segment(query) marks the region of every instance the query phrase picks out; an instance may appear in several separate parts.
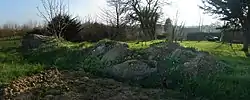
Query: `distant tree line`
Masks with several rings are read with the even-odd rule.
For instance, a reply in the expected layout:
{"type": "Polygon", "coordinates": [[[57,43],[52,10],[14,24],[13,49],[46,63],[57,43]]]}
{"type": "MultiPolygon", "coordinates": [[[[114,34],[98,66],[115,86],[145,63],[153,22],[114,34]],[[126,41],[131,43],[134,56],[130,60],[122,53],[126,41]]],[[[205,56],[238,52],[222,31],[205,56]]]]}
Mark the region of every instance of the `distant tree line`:
{"type": "Polygon", "coordinates": [[[11,22],[6,23],[1,26],[0,27],[0,38],[3,37],[18,36],[22,36],[26,33],[30,31],[34,28],[37,27],[37,28],[39,27],[43,27],[42,24],[39,23],[35,21],[30,21],[24,24],[17,24],[12,22],[10,23],[11,22]]]}
{"type": "MultiPolygon", "coordinates": [[[[39,34],[51,36],[54,36],[58,38],[63,38],[66,40],[74,42],[89,41],[97,41],[101,39],[105,39],[106,38],[116,40],[126,40],[133,39],[148,40],[157,39],[156,28],[159,21],[163,14],[162,7],[169,4],[164,0],[107,0],[108,8],[102,9],[102,13],[99,14],[99,17],[102,21],[102,23],[90,20],[83,22],[77,17],[71,15],[68,9],[68,4],[63,1],[65,0],[41,0],[42,7],[37,7],[38,15],[43,19],[44,23],[43,25],[38,27],[33,25],[23,26],[22,31],[24,33],[35,34],[39,34]]],[[[7,29],[4,25],[3,29],[7,29]]],[[[13,30],[12,28],[9,30],[13,30]]],[[[8,33],[9,35],[12,33],[8,33]]]]}
{"type": "Polygon", "coordinates": [[[139,37],[144,40],[151,40],[157,38],[156,31],[156,26],[162,14],[161,10],[163,6],[167,4],[164,0],[107,0],[107,3],[110,7],[106,9],[102,9],[103,13],[98,16],[106,23],[104,24],[93,21],[81,22],[78,17],[73,17],[68,10],[67,4],[64,3],[63,0],[41,0],[43,6],[42,7],[43,11],[41,8],[37,8],[39,12],[40,17],[43,18],[46,24],[43,28],[36,28],[30,33],[35,34],[41,34],[45,35],[54,36],[58,38],[63,38],[69,41],[77,42],[84,41],[97,41],[105,38],[117,40],[125,40],[129,36],[128,34],[132,35],[136,32],[140,33],[139,37]]]}

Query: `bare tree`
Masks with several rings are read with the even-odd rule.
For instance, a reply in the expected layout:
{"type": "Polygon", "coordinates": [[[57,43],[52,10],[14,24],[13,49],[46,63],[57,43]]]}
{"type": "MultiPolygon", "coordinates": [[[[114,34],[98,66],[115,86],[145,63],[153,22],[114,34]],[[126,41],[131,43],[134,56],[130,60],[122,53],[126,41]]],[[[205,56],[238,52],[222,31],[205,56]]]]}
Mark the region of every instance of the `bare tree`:
{"type": "Polygon", "coordinates": [[[128,0],[131,8],[131,11],[129,15],[131,19],[139,23],[142,30],[145,36],[149,38],[147,39],[156,39],[156,32],[155,34],[157,22],[159,20],[161,13],[161,8],[167,3],[163,0],[128,0]]]}
{"type": "Polygon", "coordinates": [[[176,43],[177,40],[181,40],[182,42],[182,38],[183,39],[185,34],[184,33],[183,31],[185,27],[185,23],[182,21],[180,25],[178,25],[179,21],[179,11],[177,11],[175,17],[173,19],[174,22],[171,27],[172,27],[171,30],[169,34],[170,34],[169,37],[168,41],[171,42],[175,41],[176,43]]]}
{"type": "Polygon", "coordinates": [[[204,26],[203,24],[204,20],[204,16],[203,18],[204,15],[200,13],[199,20],[199,29],[202,33],[204,31],[203,28],[204,26]]]}
{"type": "Polygon", "coordinates": [[[115,27],[115,34],[113,34],[112,38],[114,38],[121,34],[122,33],[121,28],[125,28],[123,27],[128,23],[126,19],[126,12],[128,11],[128,7],[126,6],[129,6],[127,1],[125,0],[107,0],[107,2],[108,8],[104,9],[100,9],[102,10],[102,14],[100,16],[101,19],[107,22],[107,24],[113,26],[111,27],[115,27]]]}
{"type": "Polygon", "coordinates": [[[179,27],[178,38],[176,38],[182,42],[185,36],[184,31],[185,26],[185,22],[182,21],[180,26],[179,27]]]}
{"type": "Polygon", "coordinates": [[[174,19],[173,17],[174,21],[171,34],[169,38],[169,42],[173,42],[175,40],[178,29],[177,30],[178,26],[179,16],[179,11],[177,10],[175,17],[174,19]]]}
{"type": "Polygon", "coordinates": [[[47,28],[47,31],[48,33],[57,37],[60,38],[64,30],[68,24],[69,23],[62,23],[65,22],[63,18],[56,19],[58,20],[57,22],[59,23],[51,23],[52,21],[55,17],[59,17],[64,15],[68,15],[69,14],[68,7],[69,6],[64,3],[64,0],[41,0],[42,6],[44,10],[41,10],[38,6],[37,9],[39,13],[38,15],[44,19],[46,24],[51,24],[51,26],[47,28]]]}
{"type": "MultiPolygon", "coordinates": [[[[171,34],[172,34],[172,28],[173,28],[173,25],[172,25],[172,20],[169,18],[167,18],[164,25],[164,30],[166,32],[166,34],[169,34],[168,37],[171,37],[171,34]]],[[[168,39],[166,38],[166,42],[168,39]]],[[[172,41],[172,40],[169,40],[172,41]]],[[[169,38],[170,39],[170,38],[169,38]]],[[[171,39],[172,39],[172,38],[171,39]]]]}

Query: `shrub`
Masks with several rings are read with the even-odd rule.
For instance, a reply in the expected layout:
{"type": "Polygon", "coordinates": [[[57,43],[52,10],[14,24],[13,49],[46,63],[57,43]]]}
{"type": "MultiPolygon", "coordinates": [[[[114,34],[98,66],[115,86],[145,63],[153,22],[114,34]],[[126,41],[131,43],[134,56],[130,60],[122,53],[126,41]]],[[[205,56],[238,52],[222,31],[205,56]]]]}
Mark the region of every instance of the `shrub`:
{"type": "Polygon", "coordinates": [[[79,33],[82,29],[81,22],[75,18],[73,18],[69,15],[64,14],[62,15],[58,15],[54,17],[48,25],[47,28],[48,33],[50,33],[50,35],[54,35],[58,37],[62,37],[67,40],[70,41],[74,41],[72,42],[79,41],[79,33]]]}
{"type": "Polygon", "coordinates": [[[101,23],[93,22],[95,23],[91,22],[87,22],[83,24],[83,29],[80,33],[81,41],[97,42],[97,41],[105,39],[117,40],[121,41],[122,40],[126,40],[127,38],[127,33],[125,33],[125,27],[120,27],[119,31],[118,29],[117,31],[116,27],[108,25],[105,25],[101,23]]]}
{"type": "Polygon", "coordinates": [[[81,40],[82,41],[96,42],[100,40],[105,39],[105,38],[110,39],[112,31],[110,27],[103,24],[98,23],[94,22],[96,23],[92,23],[88,22],[89,23],[84,23],[83,25],[83,29],[80,34],[81,40]]]}
{"type": "Polygon", "coordinates": [[[157,39],[166,39],[168,34],[166,33],[162,34],[158,34],[157,36],[157,39]]]}
{"type": "Polygon", "coordinates": [[[43,35],[47,35],[45,36],[49,35],[44,28],[33,28],[33,29],[27,32],[27,34],[34,34],[43,35]]]}

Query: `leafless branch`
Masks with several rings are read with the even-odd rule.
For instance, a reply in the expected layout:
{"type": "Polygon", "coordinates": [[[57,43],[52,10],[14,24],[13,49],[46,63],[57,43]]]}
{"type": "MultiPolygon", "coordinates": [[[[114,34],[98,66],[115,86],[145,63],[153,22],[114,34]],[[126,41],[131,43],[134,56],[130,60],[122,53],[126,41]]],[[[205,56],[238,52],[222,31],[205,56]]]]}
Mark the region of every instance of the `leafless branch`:
{"type": "Polygon", "coordinates": [[[56,19],[58,20],[57,22],[59,23],[51,23],[53,19],[54,18],[60,16],[58,17],[63,17],[63,15],[67,15],[69,11],[68,12],[66,6],[70,6],[65,4],[64,5],[64,0],[39,0],[41,1],[43,10],[41,10],[38,6],[37,8],[38,12],[38,16],[39,16],[44,19],[45,23],[50,24],[51,24],[51,27],[49,27],[48,32],[52,35],[56,35],[57,37],[61,37],[60,35],[62,34],[64,29],[65,29],[68,24],[67,22],[66,24],[63,18],[56,19]]]}

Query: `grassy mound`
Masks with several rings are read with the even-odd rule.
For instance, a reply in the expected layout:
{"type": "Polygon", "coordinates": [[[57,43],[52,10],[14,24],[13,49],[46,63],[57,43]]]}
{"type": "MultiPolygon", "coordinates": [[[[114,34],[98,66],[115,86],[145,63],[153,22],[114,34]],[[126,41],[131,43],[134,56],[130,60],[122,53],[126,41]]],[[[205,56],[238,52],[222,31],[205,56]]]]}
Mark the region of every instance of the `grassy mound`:
{"type": "MultiPolygon", "coordinates": [[[[245,57],[243,52],[239,51],[242,45],[233,44],[232,49],[229,45],[220,43],[200,41],[202,42],[186,41],[179,44],[185,47],[191,47],[200,50],[205,51],[216,58],[215,60],[219,60],[229,65],[228,69],[221,72],[208,78],[200,77],[193,77],[183,76],[186,74],[182,74],[185,60],[192,60],[190,59],[184,59],[184,62],[180,63],[176,56],[174,58],[168,57],[166,61],[162,60],[165,64],[162,65],[167,65],[167,78],[172,80],[167,80],[168,85],[182,92],[189,97],[200,97],[201,99],[222,100],[248,100],[250,91],[250,86],[249,88],[250,80],[250,73],[249,66],[250,59],[245,57]]],[[[91,56],[90,53],[98,44],[86,42],[82,43],[74,43],[58,40],[54,41],[56,44],[44,44],[35,49],[28,55],[22,56],[18,48],[21,42],[20,42],[19,38],[12,38],[10,39],[0,39],[0,50],[1,48],[0,57],[0,68],[4,70],[0,70],[0,83],[4,84],[23,76],[29,76],[35,73],[37,73],[47,68],[56,67],[61,70],[69,70],[82,69],[93,74],[100,74],[100,68],[107,67],[101,60],[102,57],[91,56]]],[[[154,40],[156,41],[140,42],[128,42],[129,50],[130,50],[128,56],[124,57],[125,61],[129,60],[138,59],[144,62],[150,66],[154,66],[158,64],[150,63],[160,59],[152,59],[149,63],[148,58],[149,58],[146,51],[157,43],[164,42],[161,40],[154,40]]],[[[202,62],[210,60],[207,58],[203,58],[202,57],[198,59],[203,59],[202,62]]],[[[185,64],[190,67],[193,63],[190,62],[185,64]]],[[[198,65],[201,66],[207,66],[210,64],[208,63],[204,65],[198,65]]],[[[180,52],[176,51],[177,55],[180,52]]],[[[196,57],[192,58],[193,61],[196,57]]]]}
{"type": "MultiPolygon", "coordinates": [[[[33,63],[41,63],[47,66],[51,66],[52,67],[54,66],[60,69],[78,69],[82,68],[89,72],[93,73],[94,74],[99,74],[103,75],[100,70],[106,67],[115,66],[115,64],[119,64],[120,63],[115,63],[108,66],[106,66],[106,63],[102,62],[101,59],[104,54],[110,50],[112,50],[111,48],[116,47],[113,45],[117,45],[117,43],[113,41],[101,41],[93,45],[92,47],[80,46],[82,44],[76,44],[68,42],[62,41],[56,41],[57,45],[55,45],[51,46],[47,44],[45,45],[41,45],[40,47],[33,51],[33,53],[27,57],[28,60],[33,63]],[[96,51],[100,52],[102,53],[93,56],[93,50],[96,51]],[[100,51],[98,51],[99,46],[101,48],[100,51]]],[[[175,81],[174,84],[178,86],[174,87],[176,86],[170,87],[176,89],[177,89],[183,92],[188,96],[190,97],[203,96],[206,98],[217,98],[217,96],[213,97],[211,97],[202,93],[203,94],[199,94],[197,93],[201,93],[196,91],[201,91],[205,85],[212,81],[209,81],[204,83],[200,83],[199,78],[203,78],[201,77],[188,77],[182,75],[182,70],[184,69],[179,69],[174,71],[168,69],[175,69],[181,65],[182,66],[186,61],[178,63],[179,64],[175,66],[176,65],[168,64],[164,66],[162,66],[167,68],[167,73],[172,73],[167,75],[168,79],[168,81],[175,81]],[[178,75],[180,79],[176,82],[175,79],[178,75]],[[193,84],[202,85],[202,86],[192,86],[193,84]],[[193,94],[197,94],[198,95],[193,95],[193,94]]],[[[164,52],[163,47],[168,44],[162,43],[163,44],[150,45],[150,43],[152,44],[157,43],[163,41],[158,41],[154,42],[149,42],[145,44],[137,44],[129,43],[129,45],[130,49],[135,50],[139,50],[143,53],[147,53],[148,49],[145,52],[144,47],[138,49],[134,48],[133,44],[134,45],[140,45],[153,47],[161,51],[159,52],[164,52]],[[157,46],[155,45],[164,45],[162,46],[157,46]]],[[[135,59],[142,60],[147,60],[148,56],[143,55],[147,58],[141,58],[136,56],[125,60],[131,60],[135,59]]],[[[166,57],[168,58],[175,49],[171,50],[167,54],[163,55],[160,55],[156,54],[159,56],[163,56],[160,58],[166,57]]],[[[121,71],[125,76],[125,73],[132,73],[135,71],[129,72],[130,70],[134,69],[121,68],[129,71],[121,71]]],[[[166,77],[164,76],[152,75],[152,78],[157,78],[154,76],[162,77],[166,77]]],[[[135,55],[139,55],[138,52],[132,52],[134,56],[135,55]]],[[[164,61],[166,62],[172,63],[175,61],[171,61],[167,60],[169,61],[164,61]]],[[[161,61],[161,59],[151,59],[154,60],[161,61]]],[[[182,58],[185,59],[191,59],[186,57],[188,57],[189,56],[182,58]]],[[[148,85],[149,83],[150,85],[150,81],[146,81],[148,85]]],[[[218,76],[217,74],[212,76],[214,77],[218,76]]],[[[206,80],[210,80],[210,78],[206,78],[206,80]]],[[[149,47],[145,47],[146,50],[149,47]]],[[[118,70],[119,68],[114,67],[118,70]]],[[[158,74],[154,72],[153,72],[151,73],[158,74]]],[[[183,55],[187,55],[185,54],[180,54],[183,55]]],[[[193,56],[196,57],[196,54],[193,56]]],[[[181,67],[179,68],[183,68],[185,67],[181,67]]],[[[116,76],[115,72],[113,72],[116,76]]],[[[149,80],[151,79],[147,79],[145,80],[149,80]]],[[[182,48],[185,50],[187,49],[182,48]]],[[[123,78],[126,79],[126,77],[123,78]]],[[[180,57],[175,57],[178,58],[180,57]]],[[[212,63],[207,63],[210,64],[212,63]]],[[[137,74],[132,74],[135,75],[137,74]]]]}

